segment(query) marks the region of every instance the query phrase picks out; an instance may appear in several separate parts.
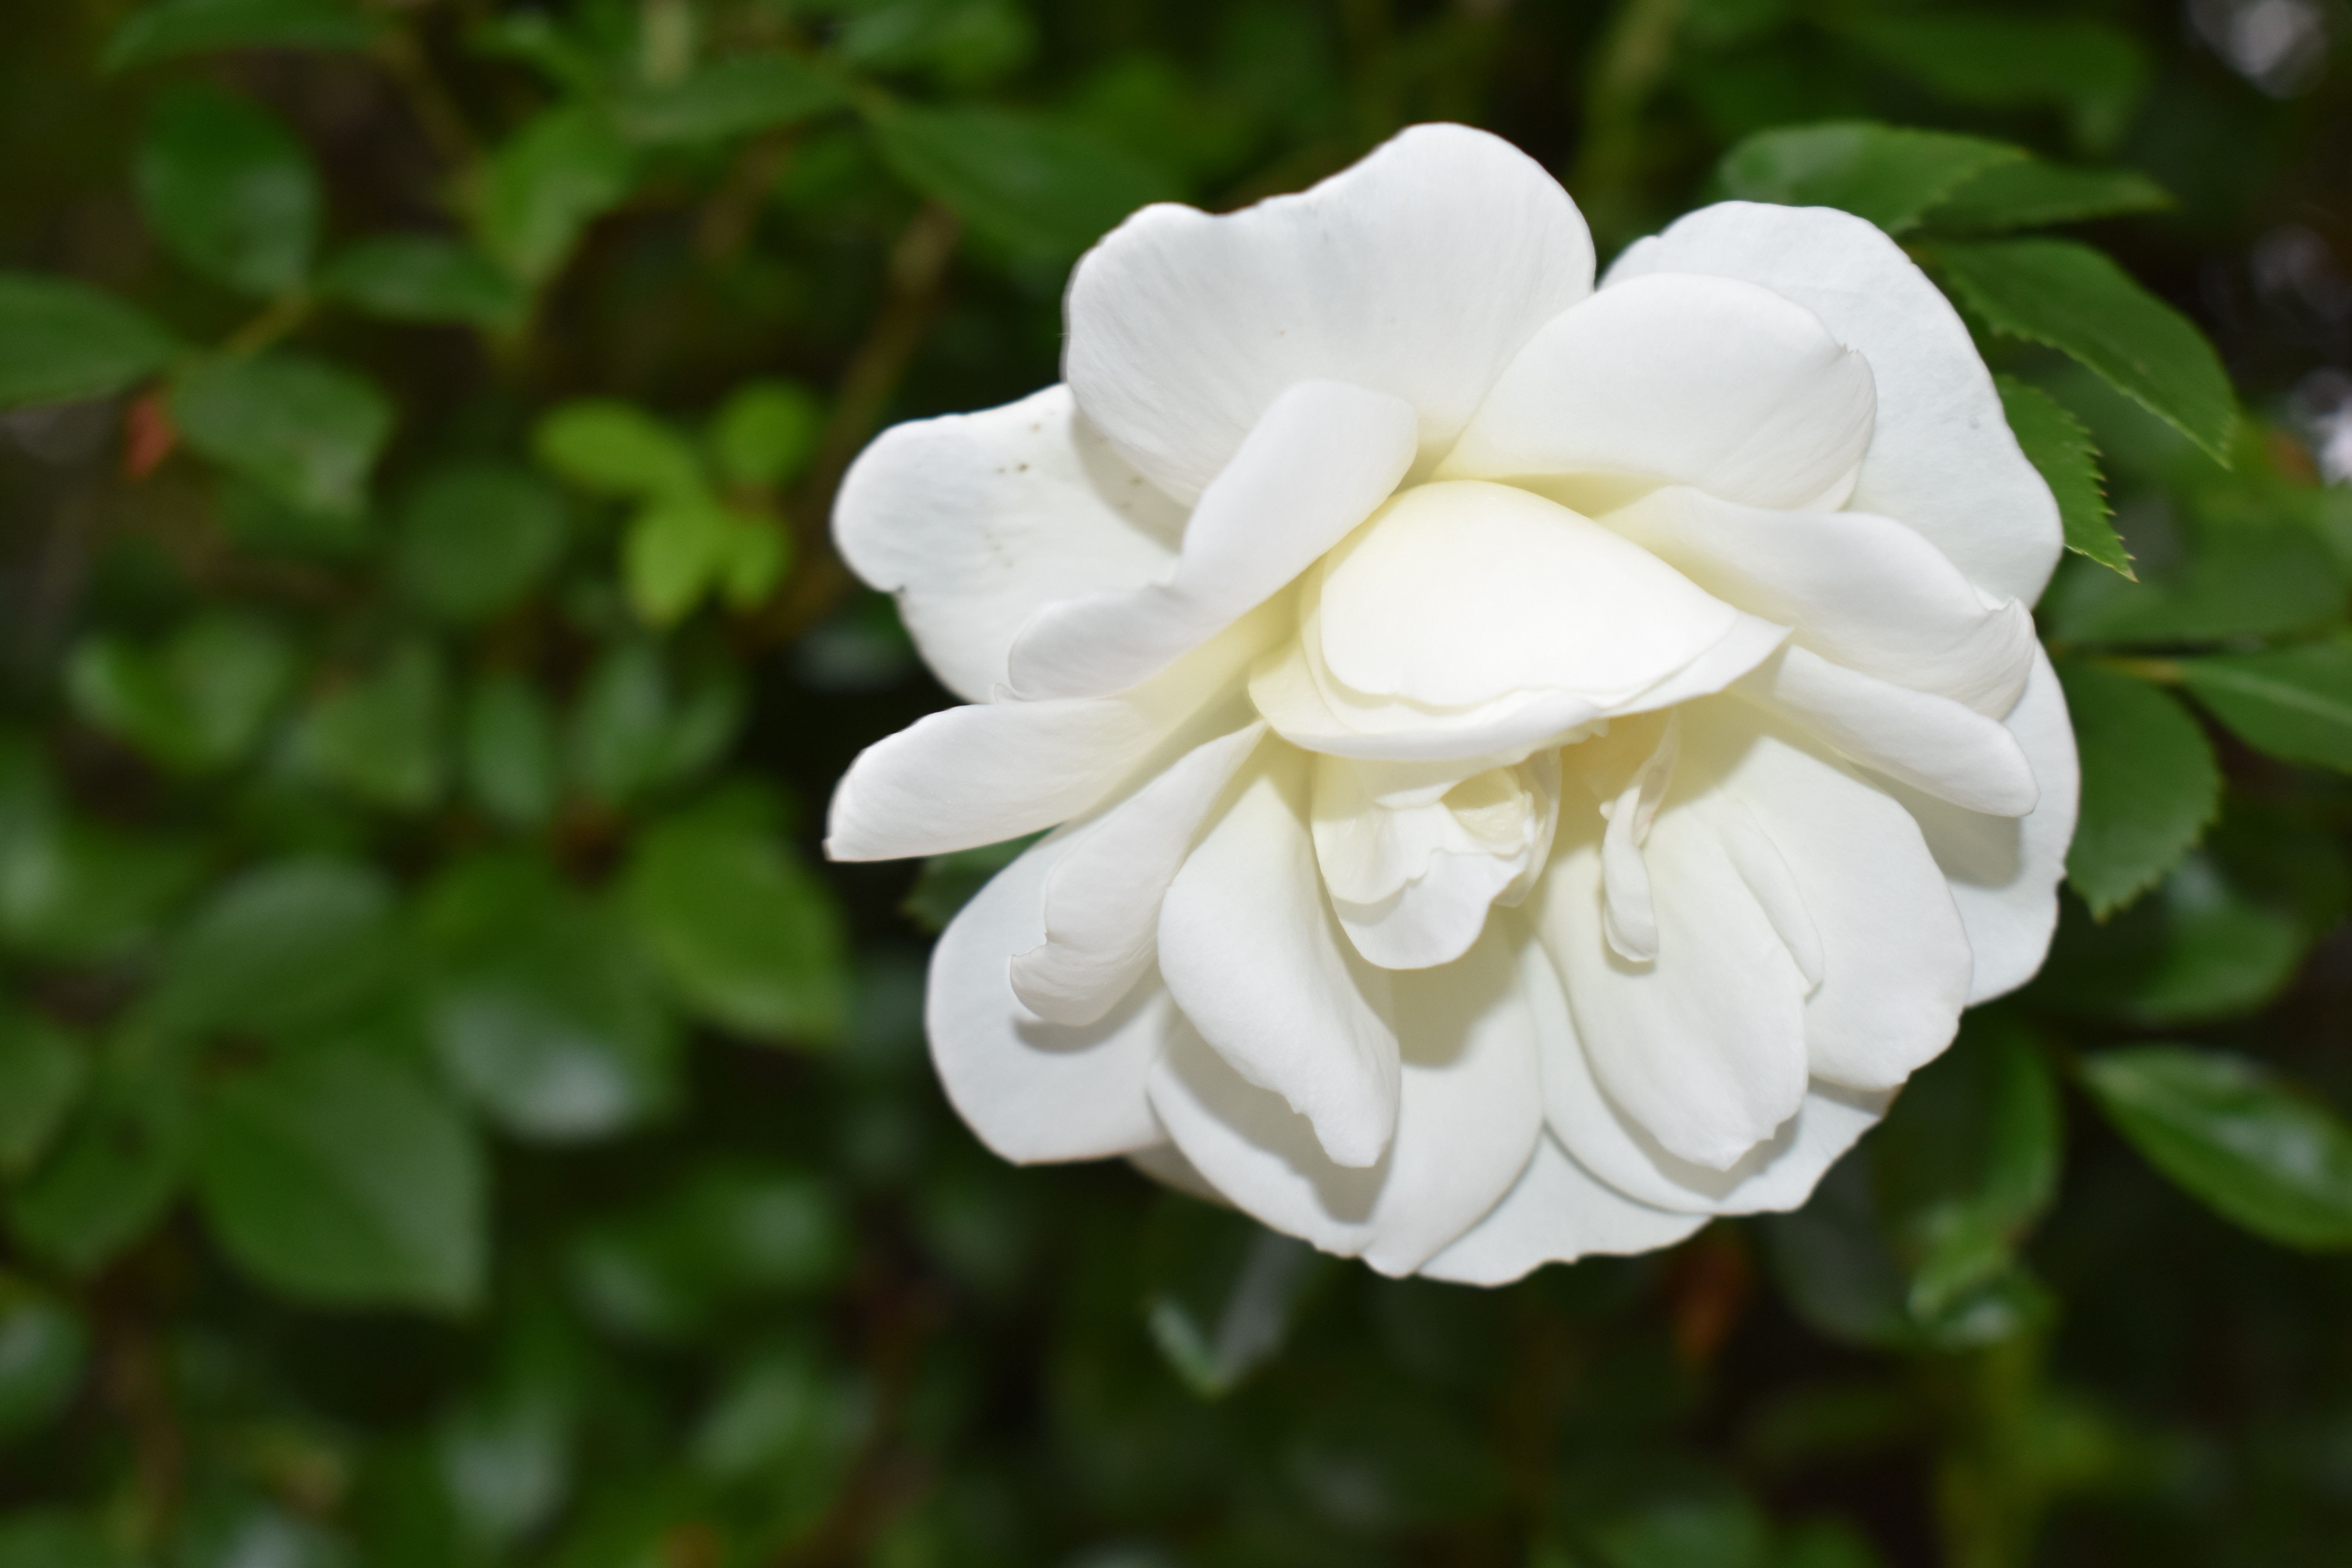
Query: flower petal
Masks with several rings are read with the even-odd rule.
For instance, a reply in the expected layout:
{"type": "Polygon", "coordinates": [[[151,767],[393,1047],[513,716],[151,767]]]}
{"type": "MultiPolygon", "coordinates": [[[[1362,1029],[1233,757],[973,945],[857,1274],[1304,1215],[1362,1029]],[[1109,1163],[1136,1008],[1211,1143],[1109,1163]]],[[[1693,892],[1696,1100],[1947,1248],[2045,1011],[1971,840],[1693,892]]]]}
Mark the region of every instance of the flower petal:
{"type": "Polygon", "coordinates": [[[1072,848],[1055,868],[1045,887],[1045,941],[1012,959],[1012,985],[1018,997],[1039,1016],[1067,1025],[1090,1024],[1108,1011],[1151,966],[1160,903],[1213,806],[1266,732],[1261,722],[1199,746],[1118,806],[1076,834],[1072,848]]]}
{"type": "Polygon", "coordinates": [[[946,686],[969,700],[984,702],[1007,678],[1007,650],[1024,622],[1045,603],[1155,582],[1173,565],[1185,510],[1141,478],[1078,414],[1068,388],[1057,384],[1003,408],[898,425],[866,447],[845,475],[833,512],[834,536],[845,560],[866,584],[897,595],[902,616],[926,662],[946,686]]]}
{"type": "Polygon", "coordinates": [[[1865,356],[1876,382],[1876,426],[1848,506],[1896,519],[1929,539],[1986,593],[2032,605],[2045,586],[2063,548],[2055,500],[2011,433],[1994,384],[1957,311],[1895,242],[1866,220],[1832,209],[1727,202],[1700,210],[1628,248],[1612,267],[1601,295],[1654,273],[1706,273],[1760,284],[1813,310],[1839,341],[1865,356]]]}
{"type": "Polygon", "coordinates": [[[1793,629],[1792,643],[1854,670],[1906,687],[1953,699],[1995,719],[2012,708],[2032,662],[2036,636],[2030,613],[2014,598],[1990,606],[1959,570],[1921,535],[1892,520],[1858,512],[1795,512],[1739,506],[1687,487],[1670,487],[1603,517],[1604,524],[1650,551],[1716,598],[1793,629]]]}
{"type": "Polygon", "coordinates": [[[1387,974],[1356,956],[1324,900],[1307,823],[1307,758],[1286,748],[1268,748],[1258,760],[1234,800],[1186,861],[1162,901],[1159,934],[1160,968],[1180,1007],[1210,1044],[1250,1083],[1267,1089],[1307,1120],[1332,1161],[1357,1169],[1378,1162],[1396,1125],[1399,1065],[1387,974]]]}
{"type": "Polygon", "coordinates": [[[1727,500],[1776,509],[1808,506],[1842,489],[1871,441],[1874,399],[1870,364],[1838,342],[1813,312],[1767,289],[1725,278],[1667,275],[1616,283],[1550,322],[1505,371],[1439,471],[1458,478],[1523,479],[1564,475],[1617,475],[1696,486],[1727,500]]]}
{"type": "Polygon", "coordinates": [[[1276,396],[1300,380],[1335,379],[1402,398],[1419,411],[1423,450],[1442,453],[1512,356],[1544,322],[1591,292],[1593,258],[1589,232],[1570,197],[1538,164],[1498,138],[1455,124],[1412,127],[1315,189],[1217,217],[1179,205],[1149,206],[1129,218],[1078,263],[1068,292],[1066,376],[1087,412],[1160,486],[1183,500],[1201,495],[1276,396]]]}
{"type": "Polygon", "coordinates": [[[1968,1003],[1974,1005],[2015,990],[2040,970],[2057,919],[2057,889],[2074,826],[2079,792],[2079,763],[2063,696],[2046,656],[2040,653],[2023,694],[2004,722],[2030,761],[2040,794],[2032,811],[2021,818],[1975,814],[1895,782],[1886,787],[1917,819],[1927,845],[1946,877],[1974,954],[1974,973],[1968,1003]]]}
{"type": "Polygon", "coordinates": [[[1395,398],[1337,382],[1298,383],[1276,397],[1193,510],[1173,573],[1164,581],[1088,595],[1041,607],[1016,637],[1010,652],[1011,686],[1024,699],[1098,696],[1127,689],[1158,672],[1274,595],[1364,521],[1402,479],[1413,459],[1415,416],[1411,406],[1395,398]]]}
{"type": "Polygon", "coordinates": [[[1595,1178],[1548,1136],[1538,1139],[1532,1156],[1510,1191],[1481,1221],[1419,1268],[1424,1277],[1457,1283],[1494,1287],[1513,1282],[1546,1262],[1571,1262],[1587,1256],[1628,1256],[1656,1250],[1680,1243],[1707,1222],[1706,1214],[1672,1214],[1638,1202],[1595,1178]]]}
{"type": "Polygon", "coordinates": [[[1801,647],[1786,647],[1733,687],[1738,694],[1799,722],[1851,760],[1972,812],[2015,817],[2033,810],[2039,793],[2032,768],[2016,738],[2002,723],[1953,700],[1895,685],[1834,664],[1801,647]]]}
{"type": "Polygon", "coordinates": [[[1035,845],[994,878],[952,921],[933,952],[926,999],[926,1026],[934,1061],[952,1104],[985,1143],[1004,1158],[1019,1163],[1098,1158],[1160,1143],[1165,1139],[1146,1098],[1144,1078],[1179,1021],[1165,987],[1154,982],[1135,986],[1108,1016],[1080,1028],[1047,1023],[1028,1013],[1010,989],[1008,959],[1041,940],[1045,884],[1076,840],[1063,835],[1035,845]]]}

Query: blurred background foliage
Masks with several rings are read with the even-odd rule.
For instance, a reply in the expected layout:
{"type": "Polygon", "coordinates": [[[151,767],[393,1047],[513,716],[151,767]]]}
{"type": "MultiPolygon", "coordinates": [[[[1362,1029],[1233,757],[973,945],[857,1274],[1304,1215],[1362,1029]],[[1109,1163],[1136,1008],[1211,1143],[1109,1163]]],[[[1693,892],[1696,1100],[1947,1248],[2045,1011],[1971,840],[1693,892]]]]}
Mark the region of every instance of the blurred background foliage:
{"type": "Polygon", "coordinates": [[[0,1568],[709,1568],[1457,1564],[1658,1568],[2342,1563],[2352,1552],[2350,905],[2352,490],[2352,11],[2336,0],[19,0],[0,29],[0,1568]],[[1716,195],[1845,205],[1901,236],[1969,314],[2076,545],[2042,615],[2083,733],[2086,812],[2054,959],[2035,986],[1983,1013],[1801,1214],[1715,1226],[1669,1255],[1552,1268],[1496,1292],[1380,1279],[1115,1168],[1014,1171],[981,1151],[940,1099],[919,1036],[924,942],[1003,854],[908,867],[821,868],[814,846],[828,786],[856,749],[941,702],[883,600],[855,588],[824,542],[828,500],[848,458],[887,420],[1002,403],[1055,379],[1067,265],[1133,205],[1164,196],[1221,208],[1311,184],[1412,120],[1496,128],[1568,180],[1605,253],[1716,195]]]}

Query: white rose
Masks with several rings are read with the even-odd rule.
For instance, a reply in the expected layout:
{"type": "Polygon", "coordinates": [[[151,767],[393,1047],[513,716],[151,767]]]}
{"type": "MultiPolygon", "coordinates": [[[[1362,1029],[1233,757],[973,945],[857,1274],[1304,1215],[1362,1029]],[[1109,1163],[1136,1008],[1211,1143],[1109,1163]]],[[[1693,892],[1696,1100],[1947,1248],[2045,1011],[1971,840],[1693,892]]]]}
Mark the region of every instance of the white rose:
{"type": "Polygon", "coordinates": [[[1437,124],[1411,130],[1314,190],[1220,217],[1170,205],[1139,211],[1079,263],[1067,292],[1066,382],[1005,407],[888,430],[848,475],[835,520],[842,552],[866,582],[891,591],[931,668],[973,704],[933,715],[862,754],[832,802],[829,853],[855,860],[948,852],[1061,826],[989,884],[941,937],[931,969],[927,1028],[950,1099],[993,1150],[1023,1163],[1118,1155],[1381,1271],[1499,1283],[1548,1260],[1667,1246],[1717,1215],[1792,1207],[1953,1035],[1961,1008],[2022,984],[2044,956],[2077,793],[2073,736],[2029,613],[2062,547],[2055,503],[2007,427],[1992,381],[1948,302],[1883,233],[1842,212],[1725,203],[1631,247],[1595,290],[1590,235],[1569,195],[1533,162],[1491,135],[1437,124]]]}

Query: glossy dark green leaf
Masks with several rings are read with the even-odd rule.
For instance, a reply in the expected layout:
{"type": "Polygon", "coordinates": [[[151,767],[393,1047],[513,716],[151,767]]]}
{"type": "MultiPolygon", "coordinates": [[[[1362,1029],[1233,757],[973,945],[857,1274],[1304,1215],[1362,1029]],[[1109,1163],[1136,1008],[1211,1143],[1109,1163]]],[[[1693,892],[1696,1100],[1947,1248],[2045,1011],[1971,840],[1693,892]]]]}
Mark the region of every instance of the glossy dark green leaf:
{"type": "Polygon", "coordinates": [[[1832,1165],[1805,1205],[1791,1213],[1769,1215],[1761,1223],[1769,1259],[1782,1296],[1809,1328],[1832,1341],[1881,1350],[1919,1349],[1927,1338],[1909,1310],[1909,1281],[1885,1234],[1867,1161],[1850,1159],[1832,1165]]]}
{"type": "Polygon", "coordinates": [[[109,39],[100,62],[109,72],[192,53],[236,48],[274,47],[354,50],[367,47],[381,34],[382,23],[352,0],[154,0],[122,21],[109,39]]]}
{"type": "Polygon", "coordinates": [[[2090,434],[2074,414],[2042,390],[2011,376],[2000,375],[1995,379],[2007,420],[2025,454],[2043,478],[2058,504],[2066,547],[2130,578],[2135,577],[2130,557],[2113,526],[2102,474],[2090,434]]]}
{"type": "Polygon", "coordinates": [[[1878,58],[1956,102],[2003,109],[2048,104],[2068,110],[2077,141],[2093,150],[2109,148],[2122,136],[2147,86],[2152,70],[2146,47],[2132,33],[2105,21],[2082,16],[1970,9],[1918,10],[1867,6],[1836,12],[1832,25],[1878,58]]]}
{"type": "Polygon", "coordinates": [[[818,395],[801,383],[761,380],[739,388],[721,405],[712,421],[709,442],[720,477],[730,485],[772,490],[795,480],[814,453],[825,415],[818,395]]]}
{"type": "Polygon", "coordinates": [[[474,801],[493,818],[514,826],[530,828],[547,822],[559,804],[561,775],[554,716],[538,687],[513,672],[494,672],[479,679],[468,697],[462,721],[460,758],[465,783],[474,801]]]}
{"type": "Polygon", "coordinates": [[[828,886],[800,862],[757,799],[721,798],[656,825],[639,837],[626,873],[625,902],[642,939],[685,1004],[700,1017],[740,1035],[771,1041],[824,1042],[839,1031],[846,1006],[848,960],[843,922],[828,886]]]}
{"type": "Polygon", "coordinates": [[[146,314],[104,292],[70,279],[20,273],[0,273],[0,410],[99,397],[121,391],[163,369],[181,350],[177,339],[146,314]]]}
{"type": "Polygon", "coordinates": [[[0,1278],[0,1445],[37,1431],[53,1420],[72,1398],[82,1379],[89,1358],[90,1336],[81,1319],[60,1300],[0,1278]]]}
{"type": "Polygon", "coordinates": [[[335,514],[353,513],[362,507],[367,480],[394,424],[394,407],[372,382],[331,363],[281,351],[251,359],[217,358],[201,363],[182,374],[173,389],[173,412],[189,446],[300,509],[335,514]]]}
{"type": "Polygon", "coordinates": [[[323,216],[319,179],[304,144],[273,117],[246,100],[210,87],[175,87],[157,99],[150,110],[135,167],[142,212],[163,243],[184,265],[231,288],[263,298],[287,294],[306,282],[323,216]]]}
{"type": "Polygon", "coordinates": [[[2147,290],[2103,253],[2071,240],[2030,238],[1937,243],[1925,251],[1933,268],[1966,307],[2000,333],[2063,351],[2189,437],[2217,460],[2227,465],[2238,411],[2235,394],[2214,349],[2192,322],[2147,290]]]}
{"type": "Polygon", "coordinates": [[[2137,170],[2076,168],[2029,159],[1990,167],[1961,184],[1927,210],[1923,220],[1931,228],[1958,232],[1994,232],[2171,209],[2176,205],[2168,191],[2137,170]]]}
{"type": "Polygon", "coordinates": [[[320,293],[365,313],[394,321],[453,323],[507,331],[520,326],[530,306],[528,290],[467,245],[437,236],[399,235],[365,239],[338,253],[323,267],[316,282],[320,293]]]}
{"type": "Polygon", "coordinates": [[[444,619],[461,624],[476,623],[509,608],[538,584],[554,565],[565,542],[567,525],[563,498],[534,472],[516,464],[478,460],[447,464],[431,470],[408,492],[399,511],[393,560],[395,576],[412,600],[444,619]]]}
{"type": "Polygon", "coordinates": [[[1727,197],[1790,205],[1836,207],[1868,219],[1893,235],[1915,228],[1927,210],[1986,171],[2026,159],[2022,149],[1974,137],[1900,128],[1864,121],[1770,130],[1748,137],[1725,155],[1716,175],[1727,197]]]}
{"type": "Polygon", "coordinates": [[[2181,1186],[2232,1221],[2284,1246],[2329,1249],[2352,1248],[2352,1130],[2335,1110],[2300,1090],[2259,1063],[2239,1056],[2183,1046],[2147,1046],[2097,1053],[2082,1062],[2082,1078],[2108,1116],[2143,1154],[2181,1186]]]}
{"type": "Polygon", "coordinates": [[[627,143],[605,119],[586,108],[561,107],[545,110],[491,153],[483,178],[476,225],[486,251],[518,278],[535,284],[559,270],[589,225],[627,195],[635,173],[635,159],[627,143]]]}
{"type": "Polygon", "coordinates": [[[662,1115],[677,1100],[679,1038],[650,969],[612,918],[561,886],[543,864],[523,857],[460,861],[436,883],[419,913],[432,963],[425,1001],[427,1033],[445,1074],[465,1097],[518,1136],[546,1142],[573,1142],[604,1137],[662,1115]]]}
{"type": "Polygon", "coordinates": [[[1134,154],[1073,124],[1018,111],[972,108],[908,108],[894,110],[877,121],[874,131],[883,156],[900,179],[952,210],[976,231],[1009,251],[1051,258],[1073,258],[1138,207],[1178,195],[1168,176],[1134,154]]]}
{"type": "Polygon", "coordinates": [[[718,142],[784,127],[847,104],[848,86],[840,77],[797,57],[778,53],[742,53],[717,59],[680,80],[658,87],[641,87],[623,98],[615,110],[619,129],[632,141],[655,145],[718,142]]]}
{"type": "Polygon", "coordinates": [[[247,614],[225,611],[199,615],[152,651],[104,634],[77,646],[68,664],[67,688],[80,716],[167,769],[194,775],[220,771],[246,758],[289,691],[298,668],[292,642],[276,625],[247,614]]]}
{"type": "Polygon", "coordinates": [[[217,889],[174,942],[166,955],[156,1004],[181,1026],[285,1035],[351,1016],[371,1006],[397,969],[393,888],[382,873],[368,866],[324,858],[278,861],[247,870],[217,889]]]}
{"type": "Polygon", "coordinates": [[[261,1282],[299,1299],[349,1306],[409,1306],[452,1312],[470,1306],[480,1294],[487,1265],[487,1171],[477,1140],[452,1106],[404,1063],[365,1047],[328,1045],[291,1053],[225,1079],[209,1097],[196,1157],[199,1197],[212,1231],[229,1256],[261,1282]]]}
{"type": "Polygon", "coordinates": [[[2336,642],[2246,654],[2215,655],[2179,662],[2181,682],[2231,731],[2255,748],[2290,761],[2352,770],[2352,648],[2336,642]]]}
{"type": "Polygon", "coordinates": [[[2252,1010],[2270,999],[2288,982],[2315,933],[2306,919],[2245,886],[2210,842],[2183,858],[2157,892],[2100,925],[2063,917],[2040,988],[2069,1008],[2158,1026],[2221,1018],[2252,1010]]]}
{"type": "Polygon", "coordinates": [[[293,755],[304,771],[368,805],[394,812],[415,813],[438,804],[446,784],[449,767],[449,698],[445,661],[431,644],[419,640],[403,644],[377,664],[322,696],[310,710],[295,738],[293,755]]]}
{"type": "Polygon", "coordinates": [[[675,430],[638,407],[616,401],[588,399],[563,404],[541,420],[533,434],[533,450],[541,462],[559,476],[594,493],[654,501],[689,502],[705,496],[708,488],[693,449],[675,430]]]}
{"type": "Polygon", "coordinates": [[[2058,666],[2076,737],[2082,780],[2077,831],[2067,853],[2068,878],[2096,917],[2123,907],[2160,879],[2189,850],[2221,809],[2221,771],[2202,729],[2174,698],[2155,686],[2095,664],[2068,659],[2058,666]]]}
{"type": "Polygon", "coordinates": [[[84,1050],[65,1031],[45,1018],[13,1005],[0,1010],[0,1179],[21,1175],[37,1163],[85,1089],[90,1066],[84,1050]]]}

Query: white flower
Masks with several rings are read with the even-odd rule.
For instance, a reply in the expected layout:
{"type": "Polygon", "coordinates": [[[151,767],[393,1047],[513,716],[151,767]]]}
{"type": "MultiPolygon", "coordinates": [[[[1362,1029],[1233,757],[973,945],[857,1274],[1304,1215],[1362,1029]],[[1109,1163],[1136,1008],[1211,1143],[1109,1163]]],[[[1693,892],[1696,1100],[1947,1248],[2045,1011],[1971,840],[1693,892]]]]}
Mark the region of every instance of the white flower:
{"type": "Polygon", "coordinates": [[[2077,767],[2062,698],[2028,614],[2061,550],[2055,503],[2018,446],[1961,321],[1892,241],[1843,213],[1728,203],[1696,212],[1625,253],[1596,292],[1589,232],[1561,187],[1503,141],[1444,124],[1412,129],[1316,189],[1221,217],[1167,205],[1139,212],[1078,264],[1067,295],[1066,382],[1002,409],[897,426],[868,448],[845,483],[835,527],[853,568],[897,598],[927,661],[971,705],[933,715],[862,754],[833,801],[828,850],[851,860],[946,852],[1061,826],[988,885],[939,942],[927,1026],[950,1097],[985,1142],[1016,1162],[1126,1155],[1165,1181],[1211,1189],[1269,1225],[1391,1272],[1497,1283],[1548,1260],[1670,1245],[1715,1215],[1793,1207],[1954,1032],[1960,1008],[2020,985],[2042,961],[2074,810],[2077,767]]]}

